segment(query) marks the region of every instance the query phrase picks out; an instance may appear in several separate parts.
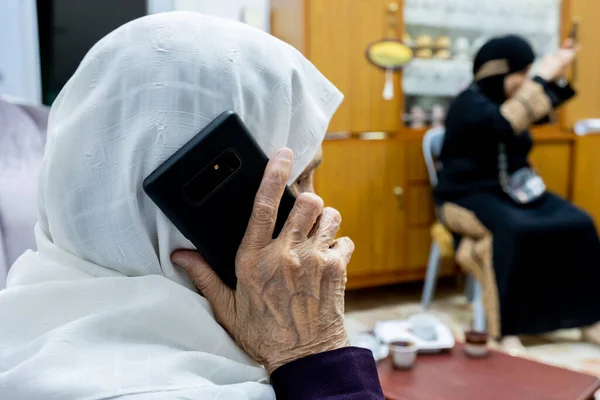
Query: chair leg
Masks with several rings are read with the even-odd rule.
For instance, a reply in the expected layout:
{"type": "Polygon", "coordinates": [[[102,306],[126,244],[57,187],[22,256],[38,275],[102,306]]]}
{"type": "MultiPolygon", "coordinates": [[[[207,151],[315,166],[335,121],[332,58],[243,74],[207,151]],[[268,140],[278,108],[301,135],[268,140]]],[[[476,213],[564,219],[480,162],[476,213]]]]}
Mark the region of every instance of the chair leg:
{"type": "Polygon", "coordinates": [[[473,303],[475,296],[475,286],[477,282],[476,281],[472,275],[468,274],[466,275],[465,288],[465,296],[467,299],[469,303],[473,303]]]}
{"type": "Polygon", "coordinates": [[[486,322],[485,311],[483,303],[483,297],[481,285],[476,281],[474,279],[474,296],[473,300],[474,320],[474,329],[477,331],[486,331],[486,322]]]}
{"type": "Polygon", "coordinates": [[[423,309],[427,310],[429,308],[435,288],[438,274],[438,270],[440,261],[440,249],[438,243],[432,243],[429,256],[426,275],[424,287],[421,302],[423,309]]]}

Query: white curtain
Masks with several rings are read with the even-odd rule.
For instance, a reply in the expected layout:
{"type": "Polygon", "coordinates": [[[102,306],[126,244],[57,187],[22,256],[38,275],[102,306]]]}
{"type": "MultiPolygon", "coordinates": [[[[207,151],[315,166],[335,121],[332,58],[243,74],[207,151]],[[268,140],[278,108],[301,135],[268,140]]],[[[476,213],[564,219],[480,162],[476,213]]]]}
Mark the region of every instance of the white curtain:
{"type": "Polygon", "coordinates": [[[270,0],[229,0],[225,1],[207,0],[173,0],[173,10],[180,11],[192,11],[234,20],[247,23],[255,27],[269,32],[270,28],[269,23],[270,0]]]}
{"type": "Polygon", "coordinates": [[[17,98],[26,103],[37,104],[41,102],[41,81],[37,19],[36,0],[1,0],[0,9],[0,95],[17,98]]]}

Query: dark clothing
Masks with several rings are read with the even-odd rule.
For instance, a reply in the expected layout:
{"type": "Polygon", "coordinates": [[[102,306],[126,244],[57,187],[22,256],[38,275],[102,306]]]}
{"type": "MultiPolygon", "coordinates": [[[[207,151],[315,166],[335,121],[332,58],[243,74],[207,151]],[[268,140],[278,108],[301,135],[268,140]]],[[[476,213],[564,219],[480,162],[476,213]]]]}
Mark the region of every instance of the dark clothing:
{"type": "MultiPolygon", "coordinates": [[[[501,190],[498,178],[498,142],[504,142],[508,160],[508,172],[511,173],[521,168],[529,166],[528,157],[533,145],[531,134],[527,131],[516,134],[508,120],[501,114],[499,105],[483,94],[479,84],[474,84],[458,95],[449,108],[446,123],[446,132],[441,153],[438,160],[443,167],[438,176],[438,184],[435,190],[436,197],[448,201],[466,194],[486,190],[501,190]]],[[[542,85],[553,106],[557,107],[573,96],[574,92],[570,86],[560,87],[554,83],[549,83],[536,76],[533,80],[542,85]]]]}
{"type": "Polygon", "coordinates": [[[504,141],[508,158],[509,173],[528,165],[527,156],[532,147],[532,140],[529,132],[525,132],[520,135],[515,135],[510,124],[501,114],[498,106],[490,100],[481,94],[477,86],[473,85],[458,96],[452,103],[449,109],[446,124],[446,132],[441,153],[438,160],[443,167],[438,174],[438,184],[435,190],[436,196],[444,201],[450,201],[454,198],[463,196],[470,193],[486,190],[500,190],[500,184],[498,178],[498,142],[504,141]]]}
{"type": "MultiPolygon", "coordinates": [[[[567,201],[551,193],[546,193],[529,204],[519,204],[506,194],[499,181],[499,143],[505,143],[508,174],[529,165],[527,159],[533,144],[529,132],[515,132],[515,127],[530,125],[541,117],[540,105],[545,104],[548,109],[544,116],[575,94],[569,86],[560,86],[536,77],[529,87],[505,102],[498,97],[499,84],[512,69],[500,75],[486,76],[487,86],[478,81],[458,96],[449,108],[444,143],[439,159],[438,186],[433,190],[436,204],[452,203],[471,211],[492,235],[492,257],[500,308],[501,332],[505,335],[542,333],[564,328],[583,327],[600,321],[600,298],[597,287],[600,280],[600,243],[594,223],[590,216],[567,201]],[[490,81],[500,79],[491,90],[490,81]],[[535,92],[538,83],[544,88],[535,92]]],[[[511,53],[497,56],[506,60],[512,66],[511,53]]],[[[492,51],[480,64],[494,58],[492,51]]]]}
{"type": "Polygon", "coordinates": [[[485,77],[477,80],[482,90],[490,100],[498,104],[503,103],[506,99],[504,87],[504,77],[511,73],[524,71],[535,61],[535,55],[531,46],[525,39],[515,35],[509,35],[501,37],[493,38],[483,45],[476,55],[473,64],[473,73],[477,79],[477,74],[489,68],[489,62],[502,61],[500,70],[496,62],[496,71],[485,73],[485,77]]]}
{"type": "Polygon", "coordinates": [[[493,263],[499,295],[502,335],[507,335],[544,333],[560,329],[588,326],[600,321],[600,298],[597,287],[600,280],[600,245],[594,224],[588,215],[565,200],[551,193],[547,193],[531,204],[518,205],[501,190],[468,194],[451,200],[456,204],[474,212],[479,220],[493,235],[493,263]]]}
{"type": "Polygon", "coordinates": [[[310,399],[321,400],[383,400],[384,398],[379,380],[375,361],[370,350],[353,347],[348,347],[311,356],[294,361],[279,368],[272,374],[271,381],[278,400],[306,400],[310,399]]]}

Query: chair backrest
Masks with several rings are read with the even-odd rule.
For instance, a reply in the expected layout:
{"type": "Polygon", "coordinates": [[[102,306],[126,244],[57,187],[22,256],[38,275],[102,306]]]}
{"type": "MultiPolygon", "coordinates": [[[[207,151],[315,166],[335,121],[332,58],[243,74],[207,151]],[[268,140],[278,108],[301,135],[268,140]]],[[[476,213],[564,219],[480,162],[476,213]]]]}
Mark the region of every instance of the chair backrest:
{"type": "Polygon", "coordinates": [[[445,134],[445,129],[442,127],[434,127],[427,131],[423,138],[422,144],[423,154],[431,184],[434,188],[437,184],[437,173],[436,162],[441,152],[445,134]]]}

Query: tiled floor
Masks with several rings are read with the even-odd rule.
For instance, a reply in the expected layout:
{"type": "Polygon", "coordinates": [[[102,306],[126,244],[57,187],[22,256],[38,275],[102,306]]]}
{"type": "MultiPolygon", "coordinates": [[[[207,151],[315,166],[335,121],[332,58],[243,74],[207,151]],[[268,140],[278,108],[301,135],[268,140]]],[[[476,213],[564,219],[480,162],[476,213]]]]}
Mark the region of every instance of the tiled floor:
{"type": "MultiPolygon", "coordinates": [[[[421,286],[412,284],[349,292],[346,298],[346,325],[349,333],[371,330],[377,320],[404,319],[415,313],[422,312],[419,302],[421,286]]],[[[527,337],[521,338],[526,347],[526,357],[550,364],[588,373],[600,377],[600,347],[579,341],[579,330],[563,331],[541,337],[527,337]]],[[[438,289],[430,310],[449,326],[458,339],[462,339],[464,331],[470,327],[472,314],[470,306],[464,297],[455,287],[452,283],[446,283],[442,288],[438,289]]],[[[596,396],[600,400],[600,393],[596,396]]]]}

